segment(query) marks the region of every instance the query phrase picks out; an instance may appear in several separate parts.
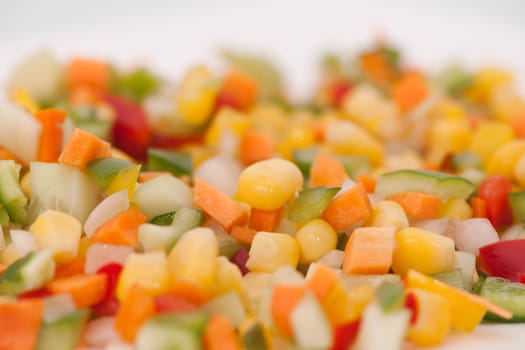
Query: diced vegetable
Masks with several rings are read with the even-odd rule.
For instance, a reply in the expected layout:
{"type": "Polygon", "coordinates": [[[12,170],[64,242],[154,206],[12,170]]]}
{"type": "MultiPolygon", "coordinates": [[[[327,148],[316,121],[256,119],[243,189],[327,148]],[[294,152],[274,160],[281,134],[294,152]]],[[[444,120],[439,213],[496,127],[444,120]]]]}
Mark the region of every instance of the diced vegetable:
{"type": "Polygon", "coordinates": [[[40,251],[29,253],[12,264],[0,275],[0,294],[7,295],[16,295],[22,292],[28,291],[39,288],[52,279],[55,269],[55,263],[53,259],[53,252],[49,250],[40,250],[40,251]]]}
{"type": "Polygon", "coordinates": [[[318,218],[324,210],[329,204],[340,189],[339,187],[317,187],[306,189],[300,192],[288,212],[288,217],[291,221],[298,222],[304,222],[318,218]]]}
{"type": "Polygon", "coordinates": [[[498,306],[502,307],[511,312],[512,312],[512,319],[504,319],[490,312],[487,313],[486,318],[493,321],[506,322],[522,322],[525,318],[525,304],[522,302],[525,294],[525,285],[522,283],[513,282],[499,277],[487,277],[483,283],[479,294],[498,306]]]}
{"type": "Polygon", "coordinates": [[[26,224],[28,221],[28,216],[26,208],[27,203],[27,199],[22,190],[19,184],[19,180],[20,166],[16,164],[13,160],[0,160],[0,204],[6,210],[10,220],[22,224],[26,224]]]}
{"type": "Polygon", "coordinates": [[[490,275],[497,277],[502,277],[510,280],[516,282],[518,278],[517,274],[525,271],[525,262],[522,255],[525,248],[525,240],[521,239],[516,240],[509,240],[497,242],[484,246],[479,249],[479,261],[482,269],[490,275]]]}

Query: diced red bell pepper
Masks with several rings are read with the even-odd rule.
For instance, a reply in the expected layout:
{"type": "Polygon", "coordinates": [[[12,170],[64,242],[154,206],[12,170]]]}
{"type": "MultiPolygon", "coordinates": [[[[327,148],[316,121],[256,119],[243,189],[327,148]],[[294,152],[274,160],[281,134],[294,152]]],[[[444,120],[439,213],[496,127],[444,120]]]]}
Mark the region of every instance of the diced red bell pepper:
{"type": "Polygon", "coordinates": [[[136,159],[140,160],[144,160],[146,156],[146,152],[151,140],[151,131],[144,111],[139,106],[132,102],[121,97],[111,96],[105,96],[103,100],[115,109],[116,118],[113,130],[113,142],[116,147],[122,150],[136,159]]]}
{"type": "Polygon", "coordinates": [[[488,218],[495,228],[498,228],[512,224],[513,221],[512,216],[512,212],[509,205],[508,198],[508,193],[510,193],[512,184],[510,179],[504,176],[495,175],[487,177],[481,184],[478,190],[477,196],[485,200],[486,202],[486,213],[488,218]]]}
{"type": "Polygon", "coordinates": [[[45,288],[40,288],[21,293],[16,297],[19,299],[40,298],[46,297],[52,294],[45,288]]]}
{"type": "Polygon", "coordinates": [[[414,294],[415,293],[410,292],[405,296],[405,300],[404,305],[411,313],[410,324],[414,324],[417,320],[418,316],[418,307],[417,300],[414,294]]]}
{"type": "Polygon", "coordinates": [[[170,293],[167,293],[159,295],[154,299],[156,308],[159,313],[168,312],[166,313],[179,312],[191,312],[197,310],[197,306],[189,301],[177,295],[170,293]]]}
{"type": "Polygon", "coordinates": [[[525,285],[525,272],[520,272],[516,275],[518,275],[518,280],[520,283],[524,283],[525,285]]]}
{"type": "Polygon", "coordinates": [[[519,239],[517,240],[511,240],[501,241],[484,246],[479,249],[479,259],[481,267],[485,272],[492,276],[501,277],[508,279],[515,282],[519,281],[518,273],[523,273],[525,270],[525,239],[519,239]]]}
{"type": "Polygon", "coordinates": [[[332,104],[336,107],[341,107],[343,103],[344,98],[349,91],[351,90],[352,86],[353,85],[349,82],[344,80],[340,80],[335,82],[330,85],[329,90],[329,94],[331,101],[332,104]]]}
{"type": "Polygon", "coordinates": [[[94,313],[100,316],[110,316],[115,315],[119,308],[120,304],[116,297],[116,288],[120,274],[122,270],[122,265],[115,263],[110,263],[103,266],[96,271],[97,274],[105,274],[107,277],[107,289],[106,294],[102,300],[102,301],[92,307],[94,313]]]}
{"type": "Polygon", "coordinates": [[[355,341],[357,337],[360,325],[360,319],[356,319],[351,321],[347,323],[342,324],[335,327],[334,332],[333,344],[331,350],[348,350],[355,341]]]}

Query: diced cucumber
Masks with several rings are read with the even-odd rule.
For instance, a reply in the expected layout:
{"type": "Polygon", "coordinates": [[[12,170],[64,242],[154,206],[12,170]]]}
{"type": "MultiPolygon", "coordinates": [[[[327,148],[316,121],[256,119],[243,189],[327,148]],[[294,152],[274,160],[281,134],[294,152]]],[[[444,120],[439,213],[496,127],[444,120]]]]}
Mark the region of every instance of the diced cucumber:
{"type": "Polygon", "coordinates": [[[379,304],[384,312],[388,312],[393,311],[400,309],[403,305],[404,299],[404,288],[403,283],[399,282],[383,281],[376,290],[376,296],[379,304]]]}
{"type": "Polygon", "coordinates": [[[165,225],[160,225],[149,223],[139,226],[138,235],[139,243],[145,251],[149,251],[161,247],[169,252],[178,239],[186,232],[193,228],[200,226],[204,221],[205,218],[203,212],[199,209],[181,208],[173,214],[171,224],[165,225]]]}
{"type": "Polygon", "coordinates": [[[36,350],[47,350],[51,349],[56,350],[71,350],[75,349],[81,339],[83,327],[87,319],[89,314],[88,310],[78,310],[67,314],[52,322],[43,324],[40,329],[36,350]]]}
{"type": "Polygon", "coordinates": [[[166,171],[171,173],[176,176],[187,175],[191,176],[193,171],[193,163],[191,155],[189,153],[182,151],[169,151],[150,148],[148,151],[147,159],[148,169],[151,171],[166,171]]]}
{"type": "Polygon", "coordinates": [[[218,230],[219,231],[214,231],[216,235],[217,240],[219,249],[219,255],[225,256],[231,258],[239,249],[243,248],[247,249],[247,245],[239,241],[224,231],[218,230]]]}
{"type": "Polygon", "coordinates": [[[525,284],[514,282],[498,277],[487,277],[483,283],[480,290],[480,295],[486,298],[493,303],[513,313],[512,319],[508,320],[503,319],[488,311],[484,319],[499,322],[525,322],[525,284]]]}
{"type": "Polygon", "coordinates": [[[133,202],[137,204],[140,210],[150,219],[158,215],[177,210],[183,207],[193,207],[193,196],[190,187],[185,183],[174,176],[166,175],[162,175],[139,185],[135,191],[133,198],[133,202]]]}
{"type": "Polygon", "coordinates": [[[270,345],[264,334],[263,328],[260,323],[252,319],[250,322],[240,327],[240,333],[242,348],[248,350],[264,350],[269,349],[270,345]]]}
{"type": "Polygon", "coordinates": [[[460,268],[456,268],[451,270],[438,273],[431,275],[433,278],[446,284],[454,287],[460,289],[466,289],[463,281],[463,277],[462,272],[460,268]]]}
{"type": "Polygon", "coordinates": [[[304,222],[318,218],[330,202],[340,189],[339,187],[316,187],[306,189],[300,192],[298,196],[293,203],[288,213],[288,217],[291,221],[298,222],[304,222]]]}
{"type": "Polygon", "coordinates": [[[465,151],[460,153],[454,154],[451,159],[451,165],[453,170],[458,171],[462,171],[468,169],[481,169],[483,165],[483,160],[480,156],[473,152],[469,151],[465,151]]]}
{"type": "Polygon", "coordinates": [[[140,330],[137,337],[136,346],[137,350],[202,350],[201,337],[207,323],[207,317],[202,313],[186,313],[184,314],[178,313],[176,314],[165,314],[154,317],[148,320],[140,330]]]}
{"type": "Polygon", "coordinates": [[[202,310],[212,316],[216,315],[220,315],[226,317],[231,322],[232,326],[237,327],[242,324],[242,322],[246,320],[247,314],[242,301],[238,293],[234,291],[229,292],[214,298],[210,301],[202,306],[202,310]]]}
{"type": "Polygon", "coordinates": [[[0,295],[16,295],[23,292],[39,288],[52,279],[55,271],[55,263],[53,259],[53,254],[51,250],[39,250],[41,251],[32,252],[14,262],[0,276],[0,295]]]}
{"type": "Polygon", "coordinates": [[[407,169],[403,170],[395,171],[383,174],[379,177],[376,187],[376,193],[386,197],[393,195],[400,192],[420,192],[437,195],[444,201],[453,198],[458,197],[466,199],[474,192],[475,188],[474,184],[465,178],[441,172],[432,171],[407,169]]]}
{"type": "MultiPolygon", "coordinates": [[[[0,204],[0,229],[2,226],[7,227],[10,221],[9,215],[6,209],[0,204]]],[[[2,247],[0,244],[0,248],[2,247]]]]}
{"type": "Polygon", "coordinates": [[[370,285],[374,287],[378,287],[380,285],[384,282],[388,281],[389,282],[400,282],[400,276],[394,274],[372,275],[350,275],[344,274],[340,278],[344,285],[346,290],[349,291],[358,286],[363,285],[370,285]]]}
{"type": "Polygon", "coordinates": [[[459,251],[455,251],[456,259],[457,262],[456,265],[461,271],[461,273],[463,280],[463,285],[467,291],[472,291],[473,285],[479,277],[477,273],[476,266],[476,258],[475,254],[468,252],[459,251]]]}
{"type": "Polygon", "coordinates": [[[114,158],[102,158],[90,162],[87,167],[89,173],[95,180],[104,191],[119,172],[125,169],[131,168],[136,165],[131,162],[126,160],[114,158]]]}
{"type": "Polygon", "coordinates": [[[521,191],[517,192],[512,192],[508,194],[509,205],[510,205],[515,222],[525,222],[525,191],[521,191]]]}
{"type": "Polygon", "coordinates": [[[300,170],[305,178],[309,178],[310,169],[314,159],[317,152],[317,148],[306,148],[304,149],[293,149],[292,153],[292,157],[293,161],[297,166],[300,170]]]}
{"type": "Polygon", "coordinates": [[[20,187],[19,182],[20,165],[18,165],[12,160],[0,160],[0,203],[6,210],[10,220],[25,225],[28,221],[28,214],[26,209],[27,199],[20,187]]]}
{"type": "Polygon", "coordinates": [[[371,169],[371,165],[369,157],[365,155],[346,155],[337,157],[341,161],[348,176],[353,179],[356,179],[358,175],[362,172],[367,172],[371,169]]]}
{"type": "Polygon", "coordinates": [[[88,175],[80,169],[72,166],[55,163],[32,162],[30,167],[31,169],[31,195],[29,209],[30,218],[33,222],[39,214],[47,209],[51,209],[67,213],[75,217],[83,224],[91,211],[98,205],[101,195],[97,183],[88,175]]]}

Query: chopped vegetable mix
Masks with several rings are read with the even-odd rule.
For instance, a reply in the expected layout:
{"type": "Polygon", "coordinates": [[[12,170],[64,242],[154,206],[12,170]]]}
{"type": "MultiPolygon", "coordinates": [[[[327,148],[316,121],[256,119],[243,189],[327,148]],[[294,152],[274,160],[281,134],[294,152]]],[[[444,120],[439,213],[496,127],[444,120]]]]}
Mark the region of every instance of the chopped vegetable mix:
{"type": "Polygon", "coordinates": [[[452,330],[470,333],[482,322],[525,322],[525,101],[516,91],[509,73],[497,67],[471,71],[457,65],[446,68],[436,77],[412,65],[409,69],[396,49],[383,43],[357,54],[353,67],[345,67],[346,58],[327,57],[313,97],[303,105],[288,100],[279,71],[264,58],[230,51],[223,53],[229,67],[219,74],[201,65],[190,68],[176,85],[143,67],[124,73],[108,62],[78,56],[62,64],[48,52],[38,52],[16,68],[7,86],[8,99],[0,101],[0,350],[103,348],[162,350],[167,349],[261,349],[290,348],[313,349],[401,349],[406,340],[418,347],[440,345],[452,330]],[[48,72],[46,85],[32,73],[35,65],[48,72]]]}

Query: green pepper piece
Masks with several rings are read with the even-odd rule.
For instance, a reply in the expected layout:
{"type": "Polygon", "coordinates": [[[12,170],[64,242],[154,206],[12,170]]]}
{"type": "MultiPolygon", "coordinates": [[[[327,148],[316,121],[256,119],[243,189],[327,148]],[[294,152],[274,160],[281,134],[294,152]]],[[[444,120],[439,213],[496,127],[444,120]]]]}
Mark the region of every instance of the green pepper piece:
{"type": "Polygon", "coordinates": [[[0,160],[0,203],[6,210],[10,220],[24,225],[28,223],[28,215],[26,207],[28,201],[21,188],[19,182],[20,165],[18,165],[12,160],[0,160]]]}
{"type": "Polygon", "coordinates": [[[175,211],[171,212],[170,212],[163,214],[158,215],[151,219],[149,223],[162,226],[167,226],[172,224],[175,215],[175,211]]]}
{"type": "Polygon", "coordinates": [[[176,176],[187,175],[191,176],[193,169],[193,162],[190,154],[183,151],[169,151],[152,148],[148,150],[147,163],[149,171],[166,171],[171,173],[176,176]]]}
{"type": "Polygon", "coordinates": [[[102,189],[106,189],[107,187],[118,173],[125,169],[127,169],[136,166],[131,162],[126,160],[115,158],[103,158],[94,160],[87,164],[87,168],[89,173],[96,181],[102,189]]]}
{"type": "Polygon", "coordinates": [[[338,187],[316,187],[312,188],[306,189],[301,192],[293,203],[288,214],[289,219],[294,222],[304,222],[318,218],[331,201],[336,194],[341,189],[338,187]]]}
{"type": "Polygon", "coordinates": [[[394,311],[402,307],[404,299],[404,287],[402,283],[396,282],[385,281],[376,289],[376,294],[379,303],[384,312],[394,311]]]}

